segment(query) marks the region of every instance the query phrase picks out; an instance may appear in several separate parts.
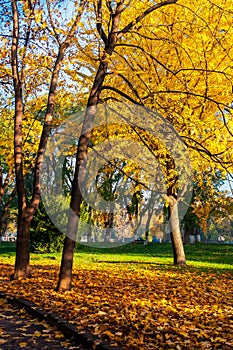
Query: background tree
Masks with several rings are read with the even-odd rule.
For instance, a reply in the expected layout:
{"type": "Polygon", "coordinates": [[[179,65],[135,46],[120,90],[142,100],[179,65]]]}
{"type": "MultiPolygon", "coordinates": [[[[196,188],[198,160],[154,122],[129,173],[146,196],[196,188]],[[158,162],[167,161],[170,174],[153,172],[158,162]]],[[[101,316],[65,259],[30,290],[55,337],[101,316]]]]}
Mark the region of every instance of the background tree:
{"type": "Polygon", "coordinates": [[[216,222],[218,221],[218,218],[222,218],[229,215],[228,200],[226,194],[222,191],[221,187],[223,184],[223,180],[221,172],[217,172],[214,176],[211,171],[210,173],[197,174],[196,177],[197,182],[194,185],[194,194],[193,203],[191,204],[192,210],[193,215],[195,215],[197,224],[200,228],[205,236],[207,236],[208,226],[208,222],[211,216],[215,218],[216,222]]]}
{"type": "Polygon", "coordinates": [[[15,188],[13,166],[13,130],[11,122],[11,115],[10,111],[6,108],[1,108],[1,129],[0,148],[1,152],[0,165],[0,223],[0,234],[1,236],[6,229],[7,219],[9,207],[15,195],[15,188]]]}

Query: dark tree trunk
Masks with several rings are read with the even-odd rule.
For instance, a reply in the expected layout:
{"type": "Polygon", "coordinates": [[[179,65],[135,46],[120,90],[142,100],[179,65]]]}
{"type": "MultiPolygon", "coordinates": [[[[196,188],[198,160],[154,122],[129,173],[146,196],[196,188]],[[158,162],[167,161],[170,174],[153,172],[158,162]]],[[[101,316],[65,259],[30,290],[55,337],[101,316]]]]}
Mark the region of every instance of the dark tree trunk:
{"type": "MultiPolygon", "coordinates": [[[[102,4],[100,0],[98,3],[98,10],[97,17],[98,21],[97,28],[106,46],[105,48],[105,52],[101,58],[100,62],[88,100],[86,112],[84,118],[83,126],[77,150],[76,163],[71,199],[71,208],[77,217],[76,221],[69,218],[67,234],[63,251],[57,290],[60,291],[71,289],[72,271],[72,266],[74,250],[68,248],[74,246],[75,242],[72,243],[71,235],[77,234],[78,220],[80,213],[80,207],[82,200],[82,195],[79,186],[78,178],[80,165],[84,161],[86,157],[94,119],[102,87],[107,71],[108,65],[107,54],[111,55],[115,46],[117,39],[117,33],[121,10],[119,9],[123,8],[123,4],[118,3],[119,14],[113,18],[112,29],[109,35],[108,40],[103,31],[101,22],[102,18],[102,4]],[[70,270],[68,272],[68,266],[70,270]]],[[[75,240],[74,236],[73,240],[75,240]]]]}
{"type": "Polygon", "coordinates": [[[18,198],[18,222],[17,243],[15,267],[13,278],[23,277],[27,277],[30,275],[29,264],[29,237],[28,239],[29,231],[26,226],[24,227],[25,210],[27,206],[26,199],[26,193],[24,184],[23,167],[22,137],[23,102],[22,89],[22,83],[18,68],[18,51],[19,29],[19,23],[17,2],[14,0],[12,2],[13,24],[13,35],[12,42],[11,61],[13,81],[14,85],[15,101],[14,133],[14,155],[15,165],[16,183],[18,198]]]}
{"type": "Polygon", "coordinates": [[[105,224],[106,231],[105,234],[104,240],[105,242],[109,242],[109,241],[112,237],[111,238],[112,229],[114,225],[114,203],[110,202],[110,210],[108,214],[107,212],[107,218],[105,224]]]}
{"type": "Polygon", "coordinates": [[[186,228],[184,232],[184,243],[185,245],[189,245],[190,243],[190,233],[191,235],[190,229],[188,229],[186,228]]]}
{"type": "Polygon", "coordinates": [[[75,247],[75,240],[73,240],[66,236],[65,238],[62,257],[62,262],[61,264],[62,268],[60,269],[59,282],[57,286],[56,290],[61,291],[69,290],[71,289],[72,279],[72,273],[73,259],[75,247]]]}
{"type": "Polygon", "coordinates": [[[7,202],[3,204],[2,202],[2,208],[3,206],[2,212],[0,218],[0,236],[5,229],[7,224],[5,222],[7,218],[8,214],[8,210],[12,201],[13,200],[16,193],[16,186],[8,198],[7,202]]]}
{"type": "Polygon", "coordinates": [[[13,276],[13,279],[26,278],[31,276],[30,269],[30,255],[29,253],[30,249],[29,244],[30,246],[30,223],[31,222],[26,219],[26,209],[23,214],[18,219],[18,228],[16,246],[16,253],[15,268],[13,276]]]}
{"type": "MultiPolygon", "coordinates": [[[[106,72],[107,67],[107,63],[101,62],[90,95],[87,108],[84,119],[83,128],[79,141],[76,159],[76,165],[73,184],[72,183],[71,203],[70,205],[72,212],[69,217],[68,225],[65,242],[63,249],[59,278],[56,290],[61,291],[68,290],[71,288],[72,274],[72,270],[74,251],[75,244],[78,226],[78,222],[80,215],[80,208],[82,201],[82,194],[79,185],[79,181],[82,185],[83,179],[79,175],[80,164],[85,160],[89,143],[93,122],[101,89],[106,72]]],[[[85,175],[83,171],[83,178],[85,175]]]]}

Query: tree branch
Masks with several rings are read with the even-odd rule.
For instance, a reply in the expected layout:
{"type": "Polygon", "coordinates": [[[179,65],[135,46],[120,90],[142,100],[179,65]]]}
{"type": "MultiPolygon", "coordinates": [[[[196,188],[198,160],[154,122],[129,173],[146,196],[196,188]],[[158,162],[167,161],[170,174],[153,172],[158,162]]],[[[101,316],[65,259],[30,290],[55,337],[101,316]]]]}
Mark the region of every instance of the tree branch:
{"type": "Polygon", "coordinates": [[[158,9],[167,5],[174,4],[179,0],[168,0],[160,3],[158,3],[151,7],[146,10],[134,20],[132,21],[119,32],[117,36],[118,36],[118,39],[122,37],[125,33],[129,32],[131,28],[132,28],[137,24],[144,18],[149,14],[158,9]]]}
{"type": "Polygon", "coordinates": [[[107,90],[105,89],[111,90],[115,92],[128,100],[134,104],[139,105],[144,105],[140,103],[139,103],[136,101],[131,97],[122,91],[112,86],[104,85],[101,90],[107,90]]]}
{"type": "Polygon", "coordinates": [[[103,29],[102,22],[102,0],[99,0],[97,5],[96,14],[96,27],[99,34],[105,45],[106,47],[108,43],[108,39],[103,29]]]}

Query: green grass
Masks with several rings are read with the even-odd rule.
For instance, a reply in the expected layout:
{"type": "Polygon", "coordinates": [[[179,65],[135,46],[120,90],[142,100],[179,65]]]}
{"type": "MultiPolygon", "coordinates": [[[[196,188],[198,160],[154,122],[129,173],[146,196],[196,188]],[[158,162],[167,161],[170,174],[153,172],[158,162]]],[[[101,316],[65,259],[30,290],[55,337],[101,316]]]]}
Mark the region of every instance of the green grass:
{"type": "MultiPolygon", "coordinates": [[[[81,266],[84,264],[88,264],[92,265],[97,263],[106,265],[110,263],[121,264],[125,263],[132,264],[157,265],[158,267],[165,268],[172,266],[173,259],[172,254],[172,245],[167,243],[159,244],[148,243],[148,245],[132,244],[133,243],[114,248],[106,248],[102,249],[98,248],[90,247],[78,244],[75,255],[74,263],[81,266]]],[[[189,268],[197,268],[201,270],[207,270],[209,269],[219,271],[233,271],[233,245],[221,244],[206,244],[200,243],[195,245],[185,246],[185,250],[187,262],[189,268]]],[[[1,242],[0,245],[0,254],[1,264],[2,262],[13,264],[15,253],[15,243],[1,242]]],[[[61,253],[54,253],[50,254],[31,254],[31,259],[32,263],[53,263],[60,264],[61,253]]]]}

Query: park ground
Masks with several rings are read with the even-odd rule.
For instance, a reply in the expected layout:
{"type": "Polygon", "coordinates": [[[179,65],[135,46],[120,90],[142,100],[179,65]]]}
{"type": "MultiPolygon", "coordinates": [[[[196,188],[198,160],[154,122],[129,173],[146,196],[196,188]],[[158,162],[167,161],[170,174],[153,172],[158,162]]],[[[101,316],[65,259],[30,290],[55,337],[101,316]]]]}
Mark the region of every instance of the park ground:
{"type": "Polygon", "coordinates": [[[22,279],[18,281],[10,281],[10,276],[13,271],[15,248],[15,243],[0,243],[0,291],[31,301],[45,310],[54,312],[80,329],[88,330],[113,345],[117,345],[127,350],[168,349],[189,350],[202,349],[233,349],[233,290],[232,286],[233,268],[233,245],[217,244],[199,244],[185,247],[188,266],[185,268],[172,266],[172,250],[170,244],[154,244],[142,245],[130,244],[122,247],[111,249],[98,249],[82,246],[78,246],[75,256],[74,266],[73,287],[71,291],[60,293],[55,291],[59,270],[60,254],[31,254],[32,277],[28,279],[22,279]]]}

